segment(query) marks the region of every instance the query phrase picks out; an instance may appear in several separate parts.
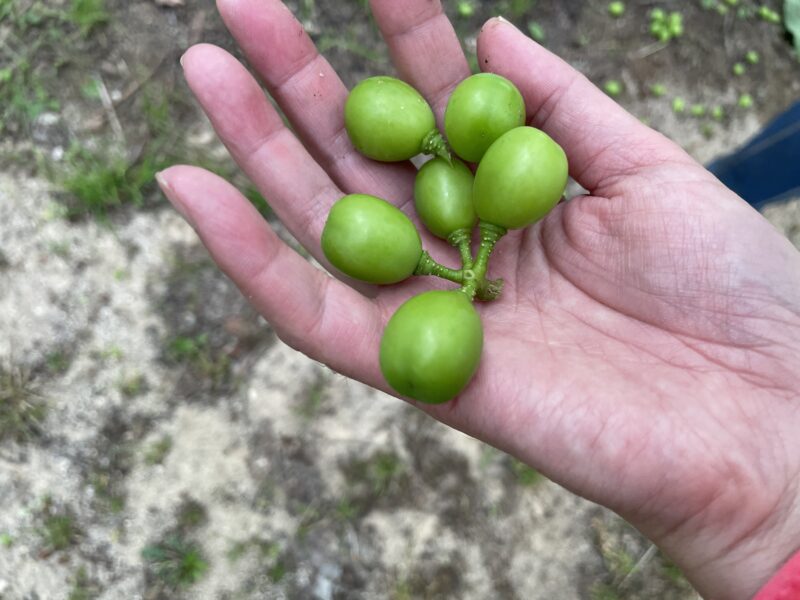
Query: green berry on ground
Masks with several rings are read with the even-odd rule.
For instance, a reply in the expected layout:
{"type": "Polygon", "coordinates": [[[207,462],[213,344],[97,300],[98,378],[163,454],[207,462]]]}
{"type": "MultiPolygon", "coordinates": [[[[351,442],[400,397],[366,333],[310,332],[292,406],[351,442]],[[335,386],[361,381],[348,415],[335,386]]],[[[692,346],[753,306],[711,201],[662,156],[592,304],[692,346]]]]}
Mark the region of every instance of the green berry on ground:
{"type": "Polygon", "coordinates": [[[622,90],[622,85],[619,81],[615,80],[608,80],[603,87],[604,91],[611,97],[617,97],[621,94],[622,90]]]}
{"type": "Polygon", "coordinates": [[[624,14],[625,10],[625,6],[624,2],[618,1],[612,1],[608,6],[608,11],[609,15],[615,18],[619,18],[624,14]]]}
{"type": "Polygon", "coordinates": [[[691,115],[697,117],[703,117],[706,113],[706,109],[705,105],[701,104],[695,104],[691,106],[690,111],[691,115]]]}
{"type": "Polygon", "coordinates": [[[545,37],[545,33],[543,28],[538,22],[534,21],[530,21],[527,26],[528,28],[528,32],[531,38],[540,43],[544,41],[545,37]]]}
{"type": "Polygon", "coordinates": [[[460,16],[466,18],[472,16],[474,13],[474,7],[471,2],[465,1],[461,1],[463,2],[459,2],[457,9],[460,16]]]}

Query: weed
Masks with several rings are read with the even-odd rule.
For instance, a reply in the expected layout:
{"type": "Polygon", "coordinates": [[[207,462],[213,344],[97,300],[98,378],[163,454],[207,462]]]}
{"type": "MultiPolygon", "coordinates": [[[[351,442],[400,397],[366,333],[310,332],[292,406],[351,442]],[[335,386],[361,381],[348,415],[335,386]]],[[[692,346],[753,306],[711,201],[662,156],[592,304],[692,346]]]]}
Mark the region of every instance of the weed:
{"type": "Polygon", "coordinates": [[[664,96],[667,92],[667,89],[665,85],[660,83],[652,84],[649,89],[651,94],[655,97],[659,98],[664,96]]]}
{"type": "Polygon", "coordinates": [[[166,456],[172,448],[173,443],[172,438],[168,435],[166,435],[157,441],[149,445],[144,454],[144,461],[146,465],[152,466],[162,464],[166,456]]]}
{"type": "Polygon", "coordinates": [[[63,550],[75,544],[80,536],[80,532],[70,511],[65,508],[55,506],[51,498],[46,497],[39,515],[41,525],[38,532],[44,553],[51,553],[63,550]]]}
{"type": "Polygon", "coordinates": [[[167,350],[167,356],[171,361],[190,365],[201,375],[210,380],[214,385],[218,385],[225,381],[230,374],[230,358],[223,353],[213,351],[210,346],[207,334],[203,333],[192,337],[184,336],[177,336],[168,343],[167,350]]]}
{"type": "Polygon", "coordinates": [[[198,545],[174,534],[159,542],[147,546],[142,550],[141,555],[149,569],[162,585],[172,589],[188,587],[200,580],[208,569],[209,565],[198,545]]]}
{"type": "Polygon", "coordinates": [[[0,545],[4,548],[10,548],[14,543],[14,539],[8,532],[0,533],[0,545]]]}
{"type": "Polygon", "coordinates": [[[41,423],[45,416],[47,408],[45,401],[39,394],[28,371],[20,367],[6,366],[0,363],[0,442],[10,439],[19,442],[23,442],[41,433],[41,423]]]}
{"type": "Polygon", "coordinates": [[[738,100],[738,106],[743,109],[748,109],[752,107],[754,103],[754,101],[751,95],[745,93],[740,96],[738,100]]]}
{"type": "Polygon", "coordinates": [[[355,519],[358,515],[359,511],[358,509],[349,498],[344,498],[337,503],[335,510],[336,518],[341,521],[345,522],[349,522],[355,519]]]}
{"type": "Polygon", "coordinates": [[[208,516],[206,508],[201,504],[195,500],[190,498],[184,498],[178,508],[176,514],[176,521],[178,529],[182,532],[187,533],[201,526],[207,522],[208,516]]]}
{"type": "Polygon", "coordinates": [[[100,595],[100,591],[97,587],[91,580],[88,575],[84,566],[81,566],[72,578],[72,587],[66,600],[92,600],[100,595]]]}
{"type": "Polygon", "coordinates": [[[755,65],[760,62],[760,56],[758,52],[752,50],[745,53],[745,59],[749,64],[755,65]]]}
{"type": "Polygon", "coordinates": [[[57,375],[63,374],[67,372],[72,361],[72,357],[62,350],[57,350],[48,354],[45,359],[48,372],[57,375]]]}
{"type": "Polygon", "coordinates": [[[679,114],[684,113],[686,108],[686,104],[685,100],[680,97],[675,97],[672,102],[672,109],[674,113],[679,114]]]}
{"type": "Polygon", "coordinates": [[[65,203],[67,216],[73,218],[90,215],[104,219],[110,210],[128,204],[139,206],[143,204],[145,187],[153,183],[156,172],[168,166],[169,162],[163,157],[151,152],[146,152],[134,164],[122,157],[120,153],[107,150],[93,151],[79,145],[75,145],[66,153],[64,163],[68,166],[60,175],[56,175],[64,189],[72,195],[72,200],[65,203]]]}
{"type": "Polygon", "coordinates": [[[97,26],[108,21],[109,16],[105,8],[105,0],[72,0],[71,7],[67,16],[69,20],[79,27],[83,35],[86,36],[97,26]]]}
{"type": "Polygon", "coordinates": [[[324,400],[325,384],[324,378],[319,377],[312,385],[301,402],[296,409],[297,414],[306,419],[312,419],[318,412],[324,400]]]}
{"type": "Polygon", "coordinates": [[[593,584],[589,591],[590,600],[620,600],[620,596],[614,587],[608,584],[602,582],[598,582],[593,584]]]}
{"type": "Polygon", "coordinates": [[[94,492],[95,496],[101,507],[114,514],[118,514],[124,509],[125,501],[125,496],[118,483],[112,469],[108,468],[98,468],[89,474],[88,481],[94,492]]]}
{"type": "Polygon", "coordinates": [[[143,393],[147,388],[147,382],[145,376],[141,372],[133,375],[125,377],[118,382],[118,388],[123,395],[128,398],[133,398],[143,393]]]}
{"type": "Polygon", "coordinates": [[[544,478],[539,472],[518,460],[512,458],[511,468],[519,484],[528,487],[533,486],[541,482],[544,478]]]}
{"type": "Polygon", "coordinates": [[[365,474],[373,490],[377,494],[382,494],[388,489],[394,479],[403,472],[404,468],[401,459],[395,454],[391,452],[379,452],[367,463],[365,474]]]}
{"type": "Polygon", "coordinates": [[[736,76],[743,76],[746,70],[745,65],[740,62],[738,62],[733,65],[732,69],[732,73],[736,76]]]}

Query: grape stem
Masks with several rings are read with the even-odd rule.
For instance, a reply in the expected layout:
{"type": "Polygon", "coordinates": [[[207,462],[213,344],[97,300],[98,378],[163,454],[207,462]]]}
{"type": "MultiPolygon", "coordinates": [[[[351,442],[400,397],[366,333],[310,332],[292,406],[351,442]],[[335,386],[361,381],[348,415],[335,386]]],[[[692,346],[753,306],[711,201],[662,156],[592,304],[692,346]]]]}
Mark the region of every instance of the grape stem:
{"type": "Polygon", "coordinates": [[[435,261],[427,251],[423,251],[413,275],[424,276],[435,276],[461,285],[461,291],[469,297],[471,301],[477,299],[483,301],[495,300],[501,293],[504,283],[502,279],[491,280],[486,278],[489,256],[495,244],[505,233],[505,229],[486,223],[480,223],[481,243],[476,260],[473,263],[470,247],[470,232],[465,229],[453,233],[448,239],[455,246],[461,250],[463,268],[459,270],[449,268],[435,261]]]}
{"type": "Polygon", "coordinates": [[[479,222],[480,242],[478,251],[471,269],[465,270],[462,276],[463,281],[461,291],[466,294],[471,301],[475,299],[477,294],[478,299],[492,299],[497,297],[502,289],[503,280],[486,280],[489,257],[499,239],[508,232],[505,228],[482,221],[479,222]]]}
{"type": "Polygon", "coordinates": [[[423,251],[413,275],[431,275],[439,277],[458,284],[463,284],[463,270],[454,270],[442,265],[434,260],[427,251],[423,251]]]}
{"type": "Polygon", "coordinates": [[[422,153],[440,157],[447,161],[450,166],[452,166],[452,157],[446,141],[438,129],[434,128],[423,138],[421,149],[422,153]]]}
{"type": "Polygon", "coordinates": [[[448,236],[447,241],[459,250],[461,256],[462,266],[462,270],[471,269],[473,261],[470,244],[471,242],[471,233],[469,229],[463,228],[454,231],[448,236]]]}

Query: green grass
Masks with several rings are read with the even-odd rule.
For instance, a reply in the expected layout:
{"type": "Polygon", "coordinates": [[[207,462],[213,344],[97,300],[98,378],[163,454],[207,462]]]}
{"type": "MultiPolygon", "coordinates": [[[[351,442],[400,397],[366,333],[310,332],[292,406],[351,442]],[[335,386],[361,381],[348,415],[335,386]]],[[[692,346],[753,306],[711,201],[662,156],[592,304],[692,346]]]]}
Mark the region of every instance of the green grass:
{"type": "Polygon", "coordinates": [[[0,363],[0,444],[8,439],[23,443],[41,432],[41,423],[47,413],[47,404],[39,393],[29,372],[21,367],[7,366],[0,363]]]}
{"type": "Polygon", "coordinates": [[[168,166],[169,161],[153,152],[146,152],[133,164],[111,149],[93,151],[77,144],[69,150],[64,161],[66,168],[55,177],[73,198],[65,204],[67,217],[73,218],[89,215],[101,218],[105,218],[111,210],[129,204],[140,206],[144,203],[146,187],[153,184],[156,172],[168,166]]]}
{"type": "Polygon", "coordinates": [[[518,460],[512,458],[511,469],[518,483],[522,486],[531,487],[545,480],[545,478],[539,472],[518,460]]]}
{"type": "Polygon", "coordinates": [[[404,472],[404,466],[399,456],[392,452],[377,452],[364,466],[363,474],[375,494],[382,494],[386,492],[391,484],[398,476],[404,472]]]}
{"type": "Polygon", "coordinates": [[[69,12],[67,14],[67,18],[79,28],[84,36],[89,35],[94,28],[101,24],[106,23],[110,18],[105,6],[105,0],[72,0],[69,12]]]}
{"type": "Polygon", "coordinates": [[[322,405],[324,400],[325,382],[323,378],[319,378],[312,384],[298,405],[296,406],[295,411],[298,415],[307,420],[313,419],[318,413],[322,405]]]}
{"type": "Polygon", "coordinates": [[[180,531],[187,533],[205,524],[208,520],[208,516],[206,508],[200,503],[193,499],[189,498],[184,498],[177,510],[176,517],[177,526],[180,531]]]}
{"type": "Polygon", "coordinates": [[[210,346],[207,333],[190,336],[176,336],[167,343],[166,356],[172,362],[190,365],[202,376],[209,380],[212,384],[217,385],[221,384],[229,378],[231,365],[229,357],[221,352],[214,351],[210,346]]]}
{"type": "Polygon", "coordinates": [[[140,373],[137,373],[132,375],[124,377],[117,383],[119,391],[127,398],[133,398],[142,394],[147,388],[147,381],[144,375],[140,373]]]}
{"type": "Polygon", "coordinates": [[[41,524],[38,530],[41,545],[46,552],[55,552],[65,550],[76,543],[80,535],[80,531],[71,513],[67,509],[55,507],[51,499],[46,498],[42,510],[39,515],[41,524]]]}
{"type": "Polygon", "coordinates": [[[166,435],[149,445],[144,452],[144,463],[149,466],[152,466],[162,464],[167,455],[172,448],[173,442],[171,436],[166,435]]]}
{"type": "Polygon", "coordinates": [[[91,580],[88,575],[85,567],[81,566],[76,572],[72,579],[72,586],[66,600],[92,600],[100,596],[100,592],[96,585],[91,580]]]}
{"type": "Polygon", "coordinates": [[[62,350],[57,350],[48,354],[45,359],[48,371],[53,374],[58,375],[66,373],[72,361],[72,357],[62,350]]]}
{"type": "Polygon", "coordinates": [[[198,545],[179,536],[171,536],[161,541],[147,546],[142,550],[141,555],[148,568],[162,585],[172,589],[185,588],[189,587],[201,579],[209,569],[209,564],[202,551],[198,545]]]}

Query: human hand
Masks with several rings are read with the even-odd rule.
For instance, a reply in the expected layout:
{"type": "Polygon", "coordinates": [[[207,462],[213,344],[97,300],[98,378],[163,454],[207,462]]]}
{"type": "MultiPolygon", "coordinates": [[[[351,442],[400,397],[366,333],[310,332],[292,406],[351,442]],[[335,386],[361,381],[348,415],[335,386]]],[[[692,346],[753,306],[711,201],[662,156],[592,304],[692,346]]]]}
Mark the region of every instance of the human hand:
{"type": "MultiPolygon", "coordinates": [[[[506,279],[501,299],[478,306],[485,329],[484,353],[477,376],[461,396],[444,405],[419,407],[434,417],[514,455],[575,492],[616,510],[668,552],[702,593],[718,599],[749,598],[800,544],[800,403],[800,254],[767,222],[673,143],[640,123],[562,61],[528,39],[510,24],[496,19],[485,24],[478,41],[479,65],[512,80],[524,94],[531,124],[546,131],[567,151],[573,177],[592,193],[559,205],[539,224],[503,237],[493,255],[489,275],[506,279]]],[[[300,137],[289,131],[247,71],[230,54],[206,44],[191,48],[182,60],[187,80],[224,143],[293,235],[321,262],[320,236],[330,205],[345,193],[358,192],[381,196],[413,214],[413,165],[373,163],[353,150],[342,122],[347,90],[290,13],[278,0],[217,0],[222,17],[300,137]]],[[[344,374],[389,392],[377,363],[382,328],[400,303],[436,283],[423,279],[381,288],[348,285],[319,271],[281,242],[246,199],[228,183],[201,169],[179,165],[158,175],[164,192],[198,232],[214,259],[290,345],[344,374]]],[[[372,9],[400,74],[428,99],[440,120],[450,91],[470,72],[454,32],[436,0],[373,0],[372,9]]],[[[420,228],[425,248],[441,263],[456,264],[458,253],[420,228]]]]}

